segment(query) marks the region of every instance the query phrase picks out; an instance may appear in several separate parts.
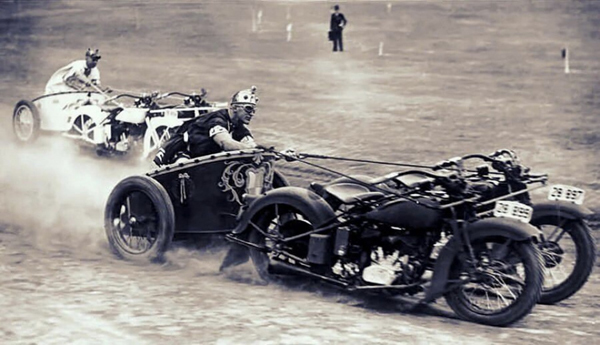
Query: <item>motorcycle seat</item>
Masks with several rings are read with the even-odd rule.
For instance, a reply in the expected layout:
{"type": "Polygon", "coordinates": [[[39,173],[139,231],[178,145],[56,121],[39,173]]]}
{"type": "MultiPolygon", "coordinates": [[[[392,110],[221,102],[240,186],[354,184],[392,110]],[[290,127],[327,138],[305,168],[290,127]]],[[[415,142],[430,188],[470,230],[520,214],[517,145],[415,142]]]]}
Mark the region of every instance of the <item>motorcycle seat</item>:
{"type": "Polygon", "coordinates": [[[329,196],[333,197],[343,204],[351,204],[356,202],[365,201],[376,199],[383,197],[384,193],[370,191],[367,187],[356,183],[336,183],[323,186],[317,183],[312,183],[310,187],[322,196],[329,196]]]}
{"type": "Polygon", "coordinates": [[[409,188],[416,188],[422,186],[426,184],[433,183],[435,180],[431,177],[415,173],[413,174],[409,174],[400,176],[394,179],[396,180],[405,186],[409,188]]]}

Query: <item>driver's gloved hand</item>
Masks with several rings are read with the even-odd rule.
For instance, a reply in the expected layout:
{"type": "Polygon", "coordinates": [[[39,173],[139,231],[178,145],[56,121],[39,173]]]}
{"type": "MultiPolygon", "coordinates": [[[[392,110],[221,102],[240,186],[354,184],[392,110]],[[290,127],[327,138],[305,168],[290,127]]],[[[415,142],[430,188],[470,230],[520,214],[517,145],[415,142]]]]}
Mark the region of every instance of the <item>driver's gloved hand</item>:
{"type": "Polygon", "coordinates": [[[275,148],[272,146],[269,147],[262,145],[259,144],[254,147],[257,149],[268,151],[273,151],[275,148]]]}

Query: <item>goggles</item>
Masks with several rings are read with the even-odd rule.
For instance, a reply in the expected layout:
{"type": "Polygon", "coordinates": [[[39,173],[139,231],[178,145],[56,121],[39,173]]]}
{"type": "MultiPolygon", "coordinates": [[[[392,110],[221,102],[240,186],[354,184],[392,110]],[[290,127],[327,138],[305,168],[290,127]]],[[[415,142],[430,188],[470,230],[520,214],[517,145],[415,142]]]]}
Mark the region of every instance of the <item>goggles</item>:
{"type": "Polygon", "coordinates": [[[247,114],[254,114],[256,111],[256,109],[254,105],[237,105],[235,106],[239,109],[243,109],[247,114]]]}

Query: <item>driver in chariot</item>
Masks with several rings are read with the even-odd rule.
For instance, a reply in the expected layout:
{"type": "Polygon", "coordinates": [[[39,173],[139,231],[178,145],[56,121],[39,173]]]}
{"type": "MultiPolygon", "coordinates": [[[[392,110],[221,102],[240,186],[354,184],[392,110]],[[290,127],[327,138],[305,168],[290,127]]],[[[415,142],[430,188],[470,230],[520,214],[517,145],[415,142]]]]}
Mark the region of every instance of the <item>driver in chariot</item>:
{"type": "MultiPolygon", "coordinates": [[[[45,91],[45,95],[63,92],[78,91],[84,90],[92,85],[100,87],[100,73],[97,67],[98,62],[101,58],[98,48],[94,51],[89,47],[85,54],[85,60],[77,60],[61,68],[54,73],[46,85],[45,91]]],[[[108,89],[102,91],[108,92],[108,89]]]]}
{"type": "Polygon", "coordinates": [[[241,90],[233,95],[229,107],[200,116],[184,123],[170,139],[163,144],[153,161],[158,166],[170,164],[180,158],[192,158],[212,154],[218,152],[253,148],[257,146],[250,131],[247,126],[255,114],[258,99],[256,95],[257,86],[253,86],[249,89],[241,90]]]}

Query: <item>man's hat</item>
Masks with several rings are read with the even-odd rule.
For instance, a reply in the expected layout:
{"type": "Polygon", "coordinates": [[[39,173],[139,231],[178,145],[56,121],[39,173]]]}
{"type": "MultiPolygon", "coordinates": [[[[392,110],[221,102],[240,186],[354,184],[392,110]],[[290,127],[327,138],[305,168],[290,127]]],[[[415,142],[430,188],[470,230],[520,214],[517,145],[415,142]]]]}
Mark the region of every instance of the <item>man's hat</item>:
{"type": "Polygon", "coordinates": [[[340,7],[339,6],[339,5],[336,5],[332,8],[337,11],[337,9],[338,11],[340,7]]]}
{"type": "Polygon", "coordinates": [[[93,52],[91,48],[88,48],[87,52],[86,50],[86,57],[90,57],[93,59],[91,60],[97,61],[101,59],[101,57],[99,53],[99,50],[97,49],[94,51],[93,52]]]}
{"type": "Polygon", "coordinates": [[[256,86],[253,86],[249,89],[241,90],[232,96],[231,104],[241,104],[256,105],[258,101],[258,97],[256,95],[256,90],[257,90],[256,86]]]}

